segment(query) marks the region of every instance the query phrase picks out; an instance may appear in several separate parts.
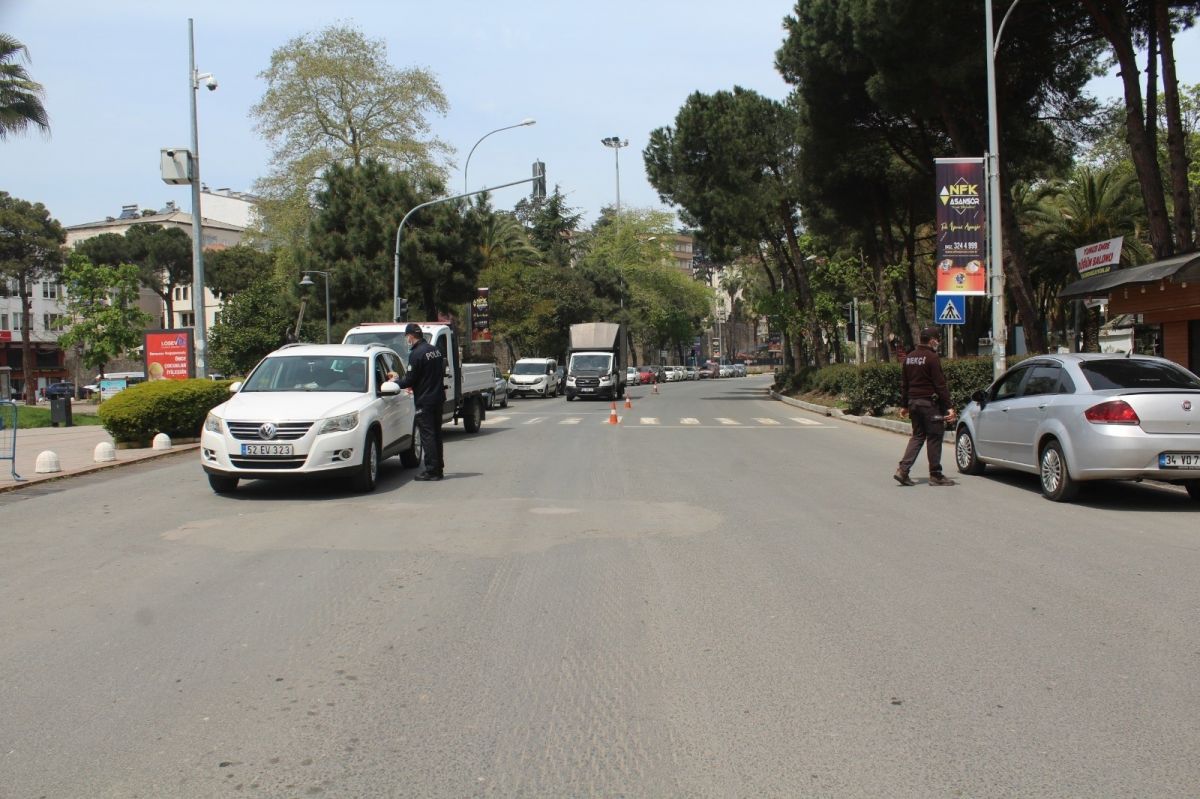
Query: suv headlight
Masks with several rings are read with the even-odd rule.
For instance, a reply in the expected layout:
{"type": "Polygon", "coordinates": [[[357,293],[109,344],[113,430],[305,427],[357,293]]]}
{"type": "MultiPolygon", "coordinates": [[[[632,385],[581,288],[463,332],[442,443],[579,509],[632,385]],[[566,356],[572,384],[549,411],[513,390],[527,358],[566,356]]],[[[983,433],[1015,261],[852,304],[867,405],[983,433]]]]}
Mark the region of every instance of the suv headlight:
{"type": "Polygon", "coordinates": [[[336,432],[343,432],[353,430],[358,424],[358,411],[325,419],[317,433],[322,434],[336,432]]]}
{"type": "Polygon", "coordinates": [[[599,382],[603,384],[611,383],[612,379],[610,375],[603,375],[599,377],[599,382]]]}
{"type": "Polygon", "coordinates": [[[222,434],[223,431],[221,418],[210,413],[205,417],[204,430],[222,434]]]}
{"type": "Polygon", "coordinates": [[[572,375],[568,375],[566,381],[568,385],[574,385],[576,382],[576,377],[572,375]]]}

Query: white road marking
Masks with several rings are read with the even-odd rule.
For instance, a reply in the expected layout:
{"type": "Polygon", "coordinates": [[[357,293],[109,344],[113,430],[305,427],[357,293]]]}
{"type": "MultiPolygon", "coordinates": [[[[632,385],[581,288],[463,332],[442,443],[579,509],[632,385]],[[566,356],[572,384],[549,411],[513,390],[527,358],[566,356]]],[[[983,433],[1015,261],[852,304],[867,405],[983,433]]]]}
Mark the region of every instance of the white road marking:
{"type": "Polygon", "coordinates": [[[737,421],[729,418],[719,417],[715,420],[723,425],[732,426],[740,425],[741,423],[737,421]]]}
{"type": "Polygon", "coordinates": [[[537,424],[545,420],[545,417],[534,417],[522,423],[528,425],[537,424]]]}
{"type": "Polygon", "coordinates": [[[822,426],[821,422],[812,419],[804,418],[791,418],[791,421],[795,422],[802,425],[813,426],[822,426]]]}
{"type": "Polygon", "coordinates": [[[488,415],[485,420],[485,422],[489,422],[500,423],[504,422],[509,421],[510,417],[502,415],[488,415]]]}
{"type": "Polygon", "coordinates": [[[578,425],[581,421],[581,417],[569,417],[571,418],[566,418],[560,421],[559,424],[564,425],[578,425]]]}
{"type": "Polygon", "coordinates": [[[701,423],[697,418],[688,417],[680,419],[680,423],[684,425],[698,425],[701,423]]]}
{"type": "Polygon", "coordinates": [[[656,418],[652,417],[642,417],[640,420],[641,424],[646,425],[658,425],[660,421],[656,418]]]}
{"type": "Polygon", "coordinates": [[[777,420],[772,418],[756,417],[755,421],[762,425],[778,425],[781,423],[777,420]]]}

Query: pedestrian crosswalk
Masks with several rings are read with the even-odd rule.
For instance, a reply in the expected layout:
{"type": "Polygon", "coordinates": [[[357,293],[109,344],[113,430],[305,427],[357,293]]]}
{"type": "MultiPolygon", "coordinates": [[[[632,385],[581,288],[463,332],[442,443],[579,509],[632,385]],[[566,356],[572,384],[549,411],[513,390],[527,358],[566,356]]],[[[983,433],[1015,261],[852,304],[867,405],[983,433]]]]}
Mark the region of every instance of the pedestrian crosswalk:
{"type": "MultiPolygon", "coordinates": [[[[695,417],[681,417],[677,419],[666,419],[659,417],[630,415],[618,416],[618,424],[645,427],[698,427],[742,429],[804,427],[833,427],[822,420],[804,417],[794,417],[782,419],[770,417],[752,417],[744,419],[725,417],[714,417],[708,420],[695,417]]],[[[529,426],[547,424],[568,426],[586,424],[611,424],[609,415],[569,416],[532,416],[526,419],[519,415],[487,414],[484,424],[500,424],[509,423],[529,426]]]]}

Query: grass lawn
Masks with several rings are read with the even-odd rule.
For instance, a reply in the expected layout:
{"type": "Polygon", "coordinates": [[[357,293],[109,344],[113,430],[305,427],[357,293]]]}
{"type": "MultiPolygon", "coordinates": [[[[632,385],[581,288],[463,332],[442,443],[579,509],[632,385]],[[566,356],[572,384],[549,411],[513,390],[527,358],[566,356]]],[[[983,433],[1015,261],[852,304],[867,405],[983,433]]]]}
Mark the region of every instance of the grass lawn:
{"type": "MultiPolygon", "coordinates": [[[[17,409],[18,429],[28,429],[52,426],[50,419],[50,408],[31,406],[18,404],[17,409]]],[[[100,419],[97,415],[72,412],[72,421],[74,426],[100,425],[100,419]]],[[[11,423],[11,406],[4,406],[0,411],[0,419],[6,427],[11,423]]]]}

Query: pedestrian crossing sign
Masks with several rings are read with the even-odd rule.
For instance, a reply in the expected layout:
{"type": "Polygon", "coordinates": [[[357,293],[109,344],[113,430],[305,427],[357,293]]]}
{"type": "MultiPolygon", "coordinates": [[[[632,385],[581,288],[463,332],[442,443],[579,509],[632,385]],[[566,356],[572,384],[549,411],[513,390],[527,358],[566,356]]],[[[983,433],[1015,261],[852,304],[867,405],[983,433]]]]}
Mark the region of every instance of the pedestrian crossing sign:
{"type": "Polygon", "coordinates": [[[940,293],[935,295],[934,309],[935,313],[935,323],[939,325],[961,325],[965,323],[965,295],[940,293]]]}

